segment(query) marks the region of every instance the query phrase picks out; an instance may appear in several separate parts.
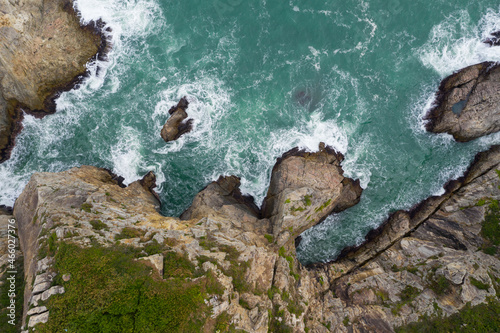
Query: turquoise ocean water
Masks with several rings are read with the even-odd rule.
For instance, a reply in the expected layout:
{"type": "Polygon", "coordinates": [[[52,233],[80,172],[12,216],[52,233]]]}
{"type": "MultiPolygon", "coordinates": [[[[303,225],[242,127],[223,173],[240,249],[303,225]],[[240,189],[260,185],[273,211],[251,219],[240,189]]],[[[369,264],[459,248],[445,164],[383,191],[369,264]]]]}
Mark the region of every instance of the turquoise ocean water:
{"type": "Polygon", "coordinates": [[[344,246],[359,243],[370,229],[377,226],[394,210],[408,208],[430,195],[441,193],[444,182],[462,174],[476,152],[500,141],[500,135],[493,135],[466,144],[456,143],[448,136],[425,133],[421,117],[429,107],[440,80],[460,68],[486,60],[500,61],[500,48],[490,48],[480,42],[492,31],[500,30],[500,8],[497,1],[484,0],[436,1],[407,0],[347,1],[188,0],[184,1],[150,0],[75,0],[84,21],[101,18],[110,26],[113,48],[108,61],[89,64],[90,76],[79,89],[64,94],[57,100],[57,113],[40,120],[27,115],[11,159],[0,165],[0,204],[12,205],[34,171],[60,171],[83,164],[105,167],[124,177],[128,184],[152,169],[157,174],[164,215],[178,215],[189,206],[195,194],[218,176],[234,174],[242,178],[242,191],[253,195],[259,205],[266,193],[272,166],[281,154],[295,146],[315,151],[322,140],[346,155],[343,165],[347,176],[360,179],[365,190],[360,204],[305,232],[297,255],[306,263],[329,260],[344,246]],[[188,113],[194,120],[194,130],[176,142],[165,144],[158,133],[168,117],[168,109],[185,94],[190,102],[188,113]]]}

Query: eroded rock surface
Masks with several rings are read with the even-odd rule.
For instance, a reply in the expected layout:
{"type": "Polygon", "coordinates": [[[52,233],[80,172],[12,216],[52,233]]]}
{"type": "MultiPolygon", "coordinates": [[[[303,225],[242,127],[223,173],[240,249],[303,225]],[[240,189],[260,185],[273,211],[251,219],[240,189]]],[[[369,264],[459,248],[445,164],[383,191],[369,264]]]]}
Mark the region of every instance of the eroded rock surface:
{"type": "Polygon", "coordinates": [[[6,160],[14,143],[14,134],[20,130],[21,109],[41,117],[55,111],[54,99],[59,91],[70,89],[77,78],[86,72],[86,64],[99,50],[104,48],[103,40],[92,26],[81,28],[71,0],[55,0],[51,1],[31,0],[15,0],[0,2],[0,162],[6,160]]]}
{"type": "MultiPolygon", "coordinates": [[[[282,330],[297,332],[393,332],[395,327],[419,320],[420,316],[439,313],[452,314],[463,308],[468,301],[473,305],[486,302],[488,297],[496,297],[500,279],[500,250],[494,256],[483,251],[492,244],[481,232],[485,217],[493,212],[500,198],[500,179],[497,172],[500,167],[500,147],[494,147],[486,153],[479,154],[465,176],[448,184],[444,195],[430,198],[411,211],[398,211],[384,225],[370,234],[366,243],[359,247],[346,250],[336,262],[305,267],[296,260],[293,233],[280,232],[274,237],[274,221],[283,221],[289,212],[280,208],[268,218],[260,216],[254,205],[241,195],[238,177],[223,177],[209,185],[197,195],[191,207],[183,214],[182,219],[162,216],[157,212],[157,199],[151,192],[153,185],[151,174],[127,187],[121,187],[107,170],[90,167],[75,168],[61,173],[38,173],[34,175],[14,207],[14,215],[19,223],[26,259],[27,290],[25,311],[39,312],[41,297],[49,297],[42,314],[50,311],[51,299],[64,296],[74,279],[59,279],[61,285],[46,289],[46,283],[54,270],[54,254],[48,254],[42,259],[39,254],[46,249],[49,237],[86,247],[95,245],[114,246],[117,242],[144,250],[140,256],[149,261],[153,257],[160,265],[150,265],[157,275],[161,270],[161,257],[169,257],[174,252],[190,261],[197,269],[214,276],[223,289],[220,293],[204,296],[214,320],[225,319],[230,327],[248,332],[274,332],[282,330]],[[164,246],[161,253],[150,252],[159,245],[164,246]],[[31,280],[40,286],[35,295],[31,280]],[[477,288],[477,280],[486,285],[486,289],[477,288]]],[[[283,198],[272,202],[279,207],[286,207],[294,198],[298,213],[289,218],[298,230],[311,222],[307,218],[328,195],[338,204],[327,210],[332,211],[348,206],[336,193],[342,193],[350,186],[349,202],[356,203],[359,191],[342,181],[339,156],[323,147],[319,153],[286,154],[277,164],[273,177],[284,177],[273,181],[271,193],[283,198]],[[336,191],[329,182],[322,183],[325,178],[335,181],[336,191]],[[302,192],[304,187],[313,192],[302,192]]],[[[213,320],[206,316],[205,331],[213,331],[213,320]]],[[[173,267],[165,265],[163,275],[168,277],[173,267]]],[[[184,281],[187,285],[197,280],[186,277],[184,281]]]]}
{"type": "Polygon", "coordinates": [[[458,141],[469,141],[488,134],[496,132],[500,129],[500,66],[491,62],[484,62],[461,70],[444,79],[441,83],[436,98],[435,105],[424,118],[427,122],[426,130],[436,133],[449,133],[458,141]]]}
{"type": "Polygon", "coordinates": [[[173,141],[178,139],[182,135],[189,132],[192,128],[192,124],[193,120],[191,119],[184,121],[188,116],[186,110],[188,107],[189,102],[187,100],[184,96],[175,107],[174,105],[169,111],[170,116],[161,131],[161,137],[167,142],[173,141]]]}
{"type": "Polygon", "coordinates": [[[302,151],[296,148],[286,153],[278,160],[273,169],[269,188],[263,204],[262,213],[264,217],[271,220],[273,236],[277,239],[280,246],[312,226],[322,221],[333,212],[340,212],[358,203],[362,190],[358,182],[343,176],[343,171],[340,165],[344,157],[339,153],[321,143],[318,152],[312,153],[302,151]]]}

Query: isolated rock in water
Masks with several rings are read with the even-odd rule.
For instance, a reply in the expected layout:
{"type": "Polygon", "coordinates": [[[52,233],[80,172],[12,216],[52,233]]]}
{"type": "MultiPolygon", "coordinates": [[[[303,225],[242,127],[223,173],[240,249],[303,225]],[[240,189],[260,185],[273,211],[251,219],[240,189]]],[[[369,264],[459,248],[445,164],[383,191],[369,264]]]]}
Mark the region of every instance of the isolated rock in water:
{"type": "Polygon", "coordinates": [[[314,225],[322,221],[331,213],[341,211],[358,203],[362,192],[359,182],[343,176],[343,171],[340,165],[344,156],[321,142],[318,153],[310,153],[294,148],[279,158],[272,171],[271,180],[267,195],[263,203],[262,212],[263,217],[270,219],[273,227],[273,235],[278,240],[278,244],[288,241],[314,225]]]}
{"type": "Polygon", "coordinates": [[[490,45],[491,46],[500,46],[500,31],[498,31],[490,33],[491,37],[489,37],[483,41],[485,43],[490,45]]]}
{"type": "Polygon", "coordinates": [[[14,144],[14,135],[21,130],[22,110],[40,117],[55,111],[54,100],[60,91],[71,89],[87,71],[86,63],[98,53],[105,53],[107,47],[106,40],[99,32],[103,25],[94,22],[85,27],[81,27],[78,15],[74,12],[72,0],[41,1],[37,0],[26,0],[24,1],[0,1],[0,79],[0,138],[0,163],[7,159],[14,144]]]}
{"type": "Polygon", "coordinates": [[[446,78],[442,81],[436,97],[435,106],[423,119],[430,121],[426,124],[426,130],[436,133],[450,133],[457,141],[466,142],[500,130],[500,66],[491,62],[486,62],[465,68],[446,78]]]}
{"type": "Polygon", "coordinates": [[[166,123],[163,127],[161,131],[161,137],[167,142],[176,140],[182,135],[192,130],[192,124],[193,120],[191,119],[184,121],[188,116],[186,110],[189,104],[186,98],[187,97],[183,97],[176,106],[172,107],[169,111],[170,117],[166,123]]]}

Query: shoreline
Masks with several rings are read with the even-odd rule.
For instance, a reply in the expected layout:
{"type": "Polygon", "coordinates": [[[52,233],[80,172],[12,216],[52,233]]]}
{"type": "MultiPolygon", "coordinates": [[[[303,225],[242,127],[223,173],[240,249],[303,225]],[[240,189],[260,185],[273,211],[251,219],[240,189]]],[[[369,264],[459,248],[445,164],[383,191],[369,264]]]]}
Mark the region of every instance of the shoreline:
{"type": "MultiPolygon", "coordinates": [[[[14,99],[6,100],[6,106],[5,108],[10,125],[10,132],[7,137],[7,144],[2,148],[0,148],[0,164],[10,159],[11,153],[15,146],[16,137],[20,134],[23,129],[22,121],[23,123],[25,113],[33,116],[38,119],[56,113],[56,99],[63,93],[77,88],[89,77],[90,73],[87,65],[97,60],[104,61],[107,59],[107,55],[112,47],[112,40],[104,32],[105,23],[102,20],[92,21],[85,25],[81,25],[80,14],[77,8],[74,8],[72,1],[67,1],[63,6],[64,11],[78,20],[81,31],[93,36],[92,38],[99,40],[96,53],[89,58],[85,63],[85,70],[78,74],[68,81],[68,78],[61,78],[59,83],[54,84],[49,88],[49,92],[42,103],[44,107],[32,109],[24,103],[14,99]]],[[[110,27],[106,31],[111,32],[110,27]]]]}

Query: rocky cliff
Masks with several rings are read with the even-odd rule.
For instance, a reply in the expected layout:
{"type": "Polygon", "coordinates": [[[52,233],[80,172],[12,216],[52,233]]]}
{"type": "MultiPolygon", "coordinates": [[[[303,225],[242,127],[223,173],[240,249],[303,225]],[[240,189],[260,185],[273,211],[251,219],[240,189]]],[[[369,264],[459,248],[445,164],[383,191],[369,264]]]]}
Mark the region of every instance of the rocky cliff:
{"type": "Polygon", "coordinates": [[[180,218],[164,217],[157,213],[159,202],[154,194],[151,174],[127,187],[122,187],[107,170],[86,166],[59,173],[35,173],[16,203],[13,214],[19,225],[25,264],[26,287],[24,315],[26,328],[36,327],[38,332],[55,332],[67,327],[98,327],[103,332],[108,325],[117,325],[125,330],[141,332],[177,331],[314,332],[393,332],[394,328],[419,320],[422,315],[450,315],[471,304],[480,304],[497,295],[500,278],[499,244],[488,223],[498,214],[500,147],[495,147],[478,156],[464,177],[448,184],[445,195],[428,199],[413,210],[397,212],[380,228],[369,235],[366,243],[359,247],[346,250],[336,262],[304,267],[296,260],[294,241],[301,231],[315,224],[331,213],[348,207],[358,202],[361,191],[357,182],[343,177],[340,162],[343,156],[322,145],[318,154],[294,150],[284,155],[275,166],[264,210],[260,212],[251,198],[241,195],[237,177],[222,177],[205,188],[194,198],[193,204],[180,218]],[[95,299],[95,303],[87,303],[87,298],[95,299]]]}
{"type": "Polygon", "coordinates": [[[99,50],[104,52],[105,40],[98,32],[98,27],[94,24],[81,28],[71,0],[55,0],[51,1],[31,0],[11,0],[0,2],[0,162],[7,160],[14,143],[14,136],[21,128],[20,122],[23,111],[40,117],[55,111],[54,100],[59,92],[72,88],[86,71],[86,65],[99,50]]]}
{"type": "MultiPolygon", "coordinates": [[[[15,218],[23,253],[25,289],[22,322],[23,330],[33,332],[236,332],[391,332],[410,329],[407,325],[432,318],[440,320],[480,304],[498,304],[500,288],[500,147],[496,146],[477,156],[464,176],[447,184],[445,194],[427,199],[409,211],[398,211],[377,229],[369,233],[365,243],[346,250],[333,262],[305,267],[296,260],[295,247],[302,232],[333,214],[359,203],[362,191],[357,181],[343,176],[341,154],[321,143],[318,153],[311,153],[294,149],[284,154],[273,168],[270,185],[262,209],[240,191],[237,176],[222,177],[210,184],[195,197],[192,204],[179,218],[160,216],[158,196],[154,192],[155,178],[152,173],[126,187],[108,170],[85,166],[58,173],[35,173],[15,204],[13,212],[0,210],[1,232],[15,218]]],[[[53,111],[54,92],[71,85],[76,77],[85,72],[85,64],[102,46],[102,39],[89,28],[81,28],[69,1],[13,0],[0,4],[0,133],[0,148],[5,160],[21,109],[39,115],[53,111]]],[[[498,130],[498,66],[486,62],[466,69],[442,81],[434,108],[427,117],[431,131],[452,133],[458,140],[466,141],[498,130]]],[[[481,331],[492,331],[483,325],[497,325],[498,310],[488,321],[471,323],[481,331]]],[[[177,106],[184,112],[187,103],[177,106]]],[[[3,261],[8,253],[0,252],[3,261]]],[[[185,118],[182,113],[177,125],[185,118]]]]}

